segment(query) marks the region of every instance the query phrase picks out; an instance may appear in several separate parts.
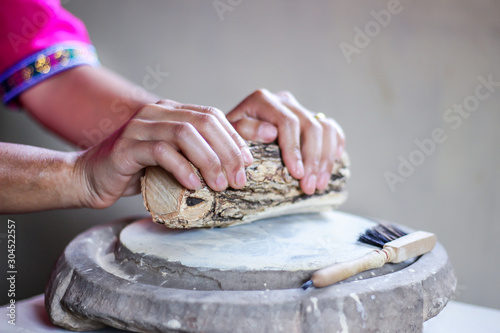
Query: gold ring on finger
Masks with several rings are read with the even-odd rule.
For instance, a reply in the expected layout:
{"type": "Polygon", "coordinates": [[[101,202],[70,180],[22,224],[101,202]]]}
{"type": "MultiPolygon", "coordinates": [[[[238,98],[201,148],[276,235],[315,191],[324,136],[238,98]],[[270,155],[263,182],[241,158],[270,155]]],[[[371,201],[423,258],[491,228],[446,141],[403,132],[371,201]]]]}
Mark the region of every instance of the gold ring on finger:
{"type": "Polygon", "coordinates": [[[325,119],[326,117],[326,116],[323,112],[319,112],[315,114],[314,117],[315,119],[320,120],[325,119]]]}

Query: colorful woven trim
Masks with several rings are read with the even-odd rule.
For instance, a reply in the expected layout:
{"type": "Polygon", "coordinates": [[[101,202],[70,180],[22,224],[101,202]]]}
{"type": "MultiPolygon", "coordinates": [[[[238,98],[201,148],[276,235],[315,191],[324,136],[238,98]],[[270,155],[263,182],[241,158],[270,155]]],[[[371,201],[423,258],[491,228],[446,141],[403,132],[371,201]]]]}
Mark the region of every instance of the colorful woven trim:
{"type": "Polygon", "coordinates": [[[12,102],[20,93],[42,81],[72,67],[83,65],[92,65],[97,66],[99,63],[95,49],[92,45],[76,42],[66,42],[51,46],[32,55],[24,59],[0,75],[0,94],[5,104],[12,102]]]}

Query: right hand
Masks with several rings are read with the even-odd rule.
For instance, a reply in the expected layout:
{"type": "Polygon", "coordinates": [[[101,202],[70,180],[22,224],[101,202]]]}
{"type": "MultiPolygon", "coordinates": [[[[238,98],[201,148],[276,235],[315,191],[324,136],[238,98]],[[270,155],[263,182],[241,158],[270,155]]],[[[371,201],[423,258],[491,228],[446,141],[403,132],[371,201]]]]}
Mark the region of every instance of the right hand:
{"type": "Polygon", "coordinates": [[[252,164],[252,156],[245,142],[228,121],[222,112],[214,108],[202,106],[182,104],[169,100],[163,100],[158,103],[142,107],[124,126],[100,143],[80,153],[76,159],[75,175],[79,200],[84,207],[95,208],[105,208],[110,206],[121,197],[140,193],[140,178],[145,167],[158,165],[168,171],[184,186],[193,190],[201,187],[201,182],[194,172],[190,162],[198,169],[207,185],[217,192],[230,186],[236,189],[242,188],[246,184],[245,166],[252,164]]]}
{"type": "Polygon", "coordinates": [[[265,89],[259,89],[247,97],[228,114],[227,118],[240,134],[247,140],[262,142],[271,142],[277,139],[283,160],[292,177],[300,180],[300,185],[305,194],[312,195],[316,190],[323,190],[327,188],[336,158],[340,159],[345,143],[345,137],[342,129],[334,119],[325,117],[320,118],[300,104],[291,93],[284,91],[276,93],[272,93],[265,89]]]}

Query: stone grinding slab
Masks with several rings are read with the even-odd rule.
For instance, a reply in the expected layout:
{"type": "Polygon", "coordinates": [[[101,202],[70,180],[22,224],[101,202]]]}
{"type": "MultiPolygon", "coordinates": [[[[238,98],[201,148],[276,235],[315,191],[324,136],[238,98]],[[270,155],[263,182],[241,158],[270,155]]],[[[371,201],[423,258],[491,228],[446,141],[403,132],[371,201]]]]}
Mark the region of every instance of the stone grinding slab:
{"type": "Polygon", "coordinates": [[[440,244],[431,252],[415,260],[367,272],[328,288],[303,290],[299,287],[316,269],[332,263],[356,258],[372,250],[372,247],[355,243],[358,235],[376,223],[368,219],[340,212],[330,212],[282,217],[226,229],[180,230],[170,231],[145,220],[130,219],[91,229],[77,237],[67,247],[54,270],[46,291],[46,306],[53,322],[68,329],[79,330],[97,329],[105,325],[141,332],[302,332],[361,331],[391,331],[422,332],[423,322],[439,313],[453,293],[456,281],[445,251],[440,244]]]}

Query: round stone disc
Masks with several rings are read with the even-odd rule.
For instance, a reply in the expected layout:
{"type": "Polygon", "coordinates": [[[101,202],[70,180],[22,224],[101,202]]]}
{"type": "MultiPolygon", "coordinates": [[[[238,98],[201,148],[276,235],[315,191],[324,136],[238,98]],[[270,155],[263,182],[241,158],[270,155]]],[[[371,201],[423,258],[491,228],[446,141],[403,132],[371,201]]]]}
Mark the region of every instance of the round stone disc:
{"type": "Polygon", "coordinates": [[[306,214],[280,217],[235,227],[207,229],[175,230],[153,223],[148,219],[135,222],[124,228],[120,234],[120,243],[132,253],[148,255],[164,262],[178,262],[186,267],[244,271],[277,270],[284,271],[313,270],[321,268],[336,262],[344,261],[360,257],[374,248],[357,243],[357,239],[361,233],[376,224],[374,222],[357,216],[336,212],[317,214],[306,214]]]}
{"type": "MultiPolygon", "coordinates": [[[[121,268],[132,276],[138,276],[138,281],[183,289],[214,290],[256,290],[296,288],[309,279],[314,271],[333,264],[358,258],[375,249],[357,242],[359,235],[377,223],[366,218],[344,213],[332,211],[321,213],[284,216],[235,227],[207,229],[175,230],[154,223],[149,219],[140,220],[124,228],[120,234],[120,245],[117,257],[121,260],[121,268]]],[[[397,265],[388,265],[375,272],[370,272],[371,276],[382,275],[407,266],[410,261],[397,265]]]]}

